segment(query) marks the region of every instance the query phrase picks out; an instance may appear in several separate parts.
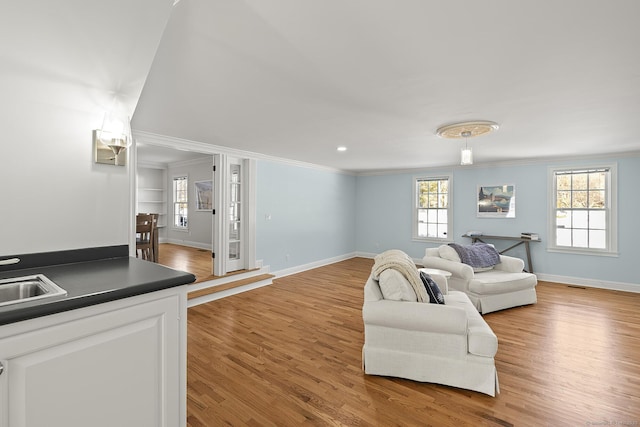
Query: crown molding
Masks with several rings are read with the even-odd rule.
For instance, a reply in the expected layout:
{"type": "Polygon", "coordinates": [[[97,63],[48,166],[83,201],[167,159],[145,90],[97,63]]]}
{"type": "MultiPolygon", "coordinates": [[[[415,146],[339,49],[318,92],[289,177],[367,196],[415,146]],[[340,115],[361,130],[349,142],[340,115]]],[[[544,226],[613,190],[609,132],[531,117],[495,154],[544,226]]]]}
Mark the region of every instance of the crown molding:
{"type": "Polygon", "coordinates": [[[224,154],[235,157],[276,162],[304,168],[319,170],[355,176],[356,172],[319,165],[310,163],[252,152],[233,148],[179,138],[162,135],[144,131],[133,130],[132,132],[136,142],[159,146],[166,148],[190,151],[206,154],[224,154]]]}
{"type": "Polygon", "coordinates": [[[138,167],[153,169],[161,169],[166,170],[168,166],[167,165],[166,163],[138,160],[137,163],[138,167]]]}
{"type": "Polygon", "coordinates": [[[540,164],[593,161],[592,162],[610,159],[618,159],[634,157],[640,157],[640,151],[628,151],[630,152],[608,153],[596,155],[572,156],[543,157],[524,159],[489,162],[463,166],[458,164],[446,164],[413,168],[401,169],[382,169],[354,172],[358,176],[370,176],[383,175],[406,174],[417,174],[426,172],[433,173],[444,170],[454,170],[459,171],[473,169],[481,169],[510,166],[523,166],[540,164]]]}
{"type": "Polygon", "coordinates": [[[533,165],[542,163],[591,160],[617,158],[640,157],[640,151],[634,151],[594,155],[576,156],[540,157],[527,159],[509,160],[481,163],[476,163],[472,165],[462,166],[458,164],[446,164],[404,169],[394,169],[350,170],[340,169],[289,159],[283,158],[211,144],[156,134],[150,132],[133,130],[133,134],[136,141],[173,149],[192,151],[207,154],[226,154],[230,156],[275,162],[295,166],[355,176],[364,176],[387,175],[405,173],[414,174],[426,171],[430,172],[444,169],[451,170],[460,170],[490,168],[496,167],[533,165]]]}

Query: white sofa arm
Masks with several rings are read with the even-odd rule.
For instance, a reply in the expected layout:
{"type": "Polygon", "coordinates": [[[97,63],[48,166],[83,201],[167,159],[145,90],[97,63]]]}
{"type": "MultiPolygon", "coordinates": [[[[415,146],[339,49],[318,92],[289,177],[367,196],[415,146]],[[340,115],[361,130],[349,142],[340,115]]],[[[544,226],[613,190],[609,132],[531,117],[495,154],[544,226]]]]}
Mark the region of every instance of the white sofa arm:
{"type": "Polygon", "coordinates": [[[443,258],[432,256],[425,256],[422,262],[424,267],[440,269],[451,272],[453,276],[467,281],[471,280],[474,276],[473,268],[466,264],[448,260],[443,258]]]}
{"type": "Polygon", "coordinates": [[[377,325],[392,328],[408,330],[463,335],[467,335],[467,314],[463,308],[451,306],[419,302],[382,300],[378,301],[366,301],[363,306],[363,319],[365,324],[377,325]]]}
{"type": "Polygon", "coordinates": [[[522,259],[514,257],[504,255],[500,255],[500,263],[495,265],[494,269],[513,273],[522,272],[524,268],[524,262],[522,259]]]}

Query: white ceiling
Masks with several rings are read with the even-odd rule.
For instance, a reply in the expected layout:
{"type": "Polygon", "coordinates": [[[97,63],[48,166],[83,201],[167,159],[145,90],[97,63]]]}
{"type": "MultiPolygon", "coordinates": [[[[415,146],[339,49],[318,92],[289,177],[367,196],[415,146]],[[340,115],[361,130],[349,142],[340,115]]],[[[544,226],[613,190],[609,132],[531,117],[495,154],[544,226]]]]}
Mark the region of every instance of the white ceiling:
{"type": "Polygon", "coordinates": [[[498,132],[469,140],[477,164],[508,160],[622,153],[640,150],[640,24],[640,1],[636,0],[483,0],[182,0],[173,10],[137,106],[132,126],[137,130],[355,171],[456,165],[462,141],[441,139],[434,134],[440,125],[463,120],[492,120],[501,124],[498,132]],[[343,154],[335,150],[340,144],[349,148],[343,154]]]}
{"type": "MultiPolygon", "coordinates": [[[[62,109],[96,115],[100,120],[105,111],[115,110],[129,115],[133,114],[156,51],[172,10],[172,0],[58,0],[54,1],[32,0],[3,1],[0,10],[0,91],[4,105],[14,109],[26,105],[51,105],[62,109]]],[[[44,122],[38,121],[29,126],[45,126],[44,122]]],[[[61,127],[74,124],[57,123],[61,127]]]]}
{"type": "Polygon", "coordinates": [[[205,157],[212,158],[212,154],[207,154],[170,148],[144,143],[137,143],[137,157],[138,165],[157,165],[167,167],[173,163],[193,160],[203,158],[205,157]]]}

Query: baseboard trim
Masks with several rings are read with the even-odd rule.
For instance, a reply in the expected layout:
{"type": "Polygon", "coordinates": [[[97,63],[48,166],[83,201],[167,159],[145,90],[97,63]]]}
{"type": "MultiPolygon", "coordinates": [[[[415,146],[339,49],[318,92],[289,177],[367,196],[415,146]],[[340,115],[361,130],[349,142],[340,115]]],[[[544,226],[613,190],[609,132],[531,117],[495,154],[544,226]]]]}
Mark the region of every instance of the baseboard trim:
{"type": "MultiPolygon", "coordinates": [[[[536,273],[538,280],[552,282],[561,284],[582,286],[587,287],[636,293],[640,293],[640,284],[607,281],[584,278],[536,273]]],[[[309,263],[273,272],[275,279],[302,272],[356,257],[373,259],[377,254],[368,252],[354,252],[309,263]]],[[[217,293],[215,297],[209,300],[217,299],[271,284],[271,282],[267,283],[257,283],[253,285],[230,290],[217,293]]],[[[269,272],[269,266],[262,266],[262,259],[259,263],[263,272],[269,272]]],[[[422,258],[418,259],[413,258],[414,262],[419,266],[422,262],[422,258]]],[[[199,287],[207,287],[207,284],[203,283],[199,287]]],[[[200,303],[209,301],[197,301],[200,303]]]]}
{"type": "Polygon", "coordinates": [[[356,257],[367,258],[373,259],[377,254],[376,253],[362,252],[356,252],[355,255],[356,257]]]}
{"type": "Polygon", "coordinates": [[[203,249],[211,251],[213,247],[209,244],[184,240],[174,239],[162,239],[165,240],[159,243],[169,243],[182,246],[191,247],[199,249],[203,249]]]}
{"type": "Polygon", "coordinates": [[[553,275],[541,273],[536,273],[538,280],[551,282],[569,285],[573,285],[586,287],[629,292],[636,293],[640,293],[640,284],[606,281],[593,279],[572,277],[567,276],[553,275]]]}
{"type": "MultiPolygon", "coordinates": [[[[640,293],[640,284],[621,282],[617,282],[575,277],[548,274],[540,273],[536,273],[538,280],[552,282],[569,285],[573,285],[611,290],[640,293]]],[[[376,253],[362,252],[356,252],[355,256],[360,257],[373,259],[377,255],[376,253]]],[[[422,265],[422,258],[418,259],[412,258],[417,265],[422,265]]]]}
{"type": "Polygon", "coordinates": [[[357,256],[355,252],[346,254],[313,262],[281,270],[274,272],[272,272],[277,278],[299,273],[316,268],[331,264],[353,258],[357,256]]]}
{"type": "MultiPolygon", "coordinates": [[[[356,252],[356,257],[366,258],[370,259],[374,259],[378,254],[374,253],[364,252],[356,252]]],[[[422,258],[412,258],[412,259],[417,266],[422,266],[422,258]]]]}

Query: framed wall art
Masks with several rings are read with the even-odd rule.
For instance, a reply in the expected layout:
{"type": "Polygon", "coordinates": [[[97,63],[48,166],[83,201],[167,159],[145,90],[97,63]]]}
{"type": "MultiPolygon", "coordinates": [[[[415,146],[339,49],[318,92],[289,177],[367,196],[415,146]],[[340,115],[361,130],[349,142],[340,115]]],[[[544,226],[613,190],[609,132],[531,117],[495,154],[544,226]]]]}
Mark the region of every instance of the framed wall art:
{"type": "Polygon", "coordinates": [[[477,216],[481,218],[515,218],[515,185],[511,184],[503,185],[478,186],[477,199],[477,216]]]}
{"type": "Polygon", "coordinates": [[[198,181],[194,183],[195,187],[196,207],[196,211],[212,211],[212,180],[207,181],[198,181]]]}

